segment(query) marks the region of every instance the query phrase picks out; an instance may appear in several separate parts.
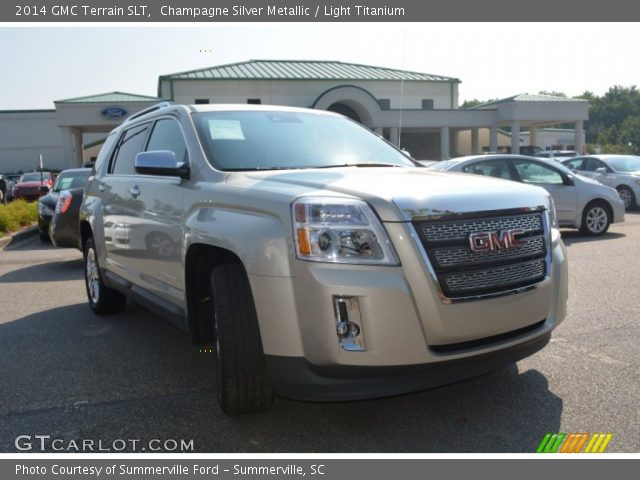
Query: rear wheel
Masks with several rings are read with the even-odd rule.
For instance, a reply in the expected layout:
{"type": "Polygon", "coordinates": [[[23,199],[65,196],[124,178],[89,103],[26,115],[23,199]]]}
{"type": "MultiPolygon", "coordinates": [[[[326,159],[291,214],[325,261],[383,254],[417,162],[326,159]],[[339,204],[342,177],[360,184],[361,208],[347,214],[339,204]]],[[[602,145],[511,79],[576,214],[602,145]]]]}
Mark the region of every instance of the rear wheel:
{"type": "Polygon", "coordinates": [[[581,230],[585,235],[596,236],[606,233],[611,223],[611,215],[609,207],[602,202],[592,202],[586,206],[583,212],[581,230]]]}
{"type": "Polygon", "coordinates": [[[256,312],[248,279],[244,269],[240,263],[234,262],[214,266],[211,276],[211,285],[213,304],[213,320],[216,339],[217,369],[217,391],[218,403],[224,412],[230,415],[267,411],[271,406],[273,401],[273,393],[267,370],[265,356],[263,350],[256,312]]]}
{"type": "Polygon", "coordinates": [[[625,205],[625,209],[628,210],[636,206],[636,201],[635,196],[633,192],[629,187],[623,185],[616,188],[618,192],[625,205]]]}
{"type": "Polygon", "coordinates": [[[94,240],[91,236],[86,242],[84,247],[85,281],[87,294],[90,306],[95,313],[100,315],[122,311],[126,304],[126,296],[116,290],[109,288],[104,284],[98,263],[94,240]]]}

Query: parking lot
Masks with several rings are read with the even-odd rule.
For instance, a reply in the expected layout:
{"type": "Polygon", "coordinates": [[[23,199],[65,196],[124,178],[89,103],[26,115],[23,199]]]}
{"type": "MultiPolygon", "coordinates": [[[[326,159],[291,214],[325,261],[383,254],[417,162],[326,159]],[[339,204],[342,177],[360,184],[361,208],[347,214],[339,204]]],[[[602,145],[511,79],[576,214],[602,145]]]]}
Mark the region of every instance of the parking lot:
{"type": "Polygon", "coordinates": [[[106,444],[116,439],[192,439],[196,452],[534,452],[546,432],[614,432],[607,452],[640,452],[640,274],[640,212],[628,213],[626,223],[613,225],[606,236],[590,240],[569,229],[562,232],[570,258],[570,294],[567,320],[555,331],[551,342],[544,350],[512,367],[481,378],[425,392],[381,400],[330,404],[304,403],[278,399],[270,413],[234,418],[224,416],[216,405],[215,354],[200,352],[184,333],[130,302],[124,313],[105,318],[93,315],[86,302],[80,252],[73,250],[58,250],[34,238],[0,252],[0,452],[16,451],[15,438],[20,435],[45,435],[65,439],[102,439],[106,444]]]}

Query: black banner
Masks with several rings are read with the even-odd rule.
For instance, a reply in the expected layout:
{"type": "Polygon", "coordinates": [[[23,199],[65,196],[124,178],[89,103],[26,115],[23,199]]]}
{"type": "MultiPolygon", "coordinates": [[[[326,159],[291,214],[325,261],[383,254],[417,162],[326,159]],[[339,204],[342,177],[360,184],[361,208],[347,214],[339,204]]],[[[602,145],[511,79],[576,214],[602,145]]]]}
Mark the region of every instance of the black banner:
{"type": "Polygon", "coordinates": [[[130,0],[81,0],[77,1],[35,0],[18,0],[0,4],[0,22],[42,23],[47,22],[133,22],[143,23],[164,22],[413,22],[448,21],[631,21],[640,19],[640,4],[626,0],[611,0],[604,2],[589,0],[539,0],[528,2],[515,0],[456,0],[452,1],[378,0],[342,0],[333,2],[324,0],[220,0],[216,1],[196,0],[144,0],[137,2],[130,0]]]}

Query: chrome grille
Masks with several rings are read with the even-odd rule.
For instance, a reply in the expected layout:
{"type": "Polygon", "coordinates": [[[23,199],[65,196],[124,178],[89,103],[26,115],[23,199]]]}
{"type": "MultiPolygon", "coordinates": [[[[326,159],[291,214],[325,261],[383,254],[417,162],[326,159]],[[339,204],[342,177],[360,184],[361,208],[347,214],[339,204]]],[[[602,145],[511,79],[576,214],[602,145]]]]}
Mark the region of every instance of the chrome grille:
{"type": "Polygon", "coordinates": [[[421,235],[426,241],[431,242],[462,240],[466,240],[469,234],[475,232],[505,230],[517,228],[521,228],[528,232],[542,230],[542,221],[540,213],[535,214],[528,214],[504,217],[495,217],[466,220],[457,220],[438,222],[420,222],[421,235]]]}
{"type": "Polygon", "coordinates": [[[449,298],[457,298],[496,293],[529,286],[543,280],[547,272],[547,240],[543,218],[544,211],[538,210],[525,213],[513,211],[481,212],[474,214],[465,214],[465,218],[449,218],[414,222],[413,225],[419,237],[443,294],[449,298]],[[517,237],[524,243],[505,248],[475,252],[470,249],[469,234],[483,232],[496,233],[512,229],[521,229],[525,232],[517,237]]]}
{"type": "Polygon", "coordinates": [[[546,263],[545,259],[539,259],[534,261],[480,270],[458,273],[458,272],[445,275],[444,280],[449,290],[459,292],[503,286],[510,286],[536,279],[544,276],[546,263]]]}
{"type": "Polygon", "coordinates": [[[474,253],[470,249],[468,244],[458,247],[434,248],[432,252],[438,266],[445,267],[452,267],[464,265],[473,265],[510,259],[524,258],[539,255],[545,251],[544,240],[542,236],[527,238],[524,244],[507,250],[492,250],[474,253]]]}

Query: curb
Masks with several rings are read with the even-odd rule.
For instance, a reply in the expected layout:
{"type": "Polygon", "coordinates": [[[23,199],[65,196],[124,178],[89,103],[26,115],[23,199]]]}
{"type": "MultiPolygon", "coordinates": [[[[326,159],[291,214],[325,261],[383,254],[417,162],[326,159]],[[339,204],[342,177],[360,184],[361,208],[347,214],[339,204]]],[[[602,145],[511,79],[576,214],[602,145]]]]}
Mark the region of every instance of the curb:
{"type": "Polygon", "coordinates": [[[15,245],[17,243],[37,235],[38,233],[38,229],[37,225],[33,225],[24,228],[21,230],[10,235],[0,238],[0,251],[4,249],[9,246],[15,245]]]}

